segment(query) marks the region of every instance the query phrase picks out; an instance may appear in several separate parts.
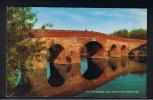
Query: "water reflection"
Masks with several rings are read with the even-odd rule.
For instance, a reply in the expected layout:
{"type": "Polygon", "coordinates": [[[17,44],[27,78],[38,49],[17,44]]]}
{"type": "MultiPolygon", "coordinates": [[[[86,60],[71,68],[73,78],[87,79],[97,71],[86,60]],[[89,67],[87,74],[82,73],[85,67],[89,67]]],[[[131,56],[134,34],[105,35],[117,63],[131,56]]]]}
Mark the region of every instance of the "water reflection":
{"type": "MultiPolygon", "coordinates": [[[[103,71],[91,58],[87,58],[87,65],[88,65],[87,69],[85,68],[87,70],[82,71],[85,73],[81,75],[86,79],[91,80],[96,79],[101,75],[103,71]]],[[[83,65],[82,67],[84,67],[83,65]]]]}
{"type": "Polygon", "coordinates": [[[128,57],[121,57],[121,65],[122,67],[126,67],[128,65],[128,61],[129,61],[128,57]]]}
{"type": "Polygon", "coordinates": [[[134,61],[142,63],[146,63],[146,58],[148,57],[144,56],[134,56],[136,57],[132,56],[127,57],[132,61],[134,61]]]}
{"type": "Polygon", "coordinates": [[[80,67],[81,73],[82,76],[87,70],[88,68],[88,62],[86,57],[82,58],[81,57],[81,61],[80,65],[81,63],[81,69],[80,67]]]}
{"type": "Polygon", "coordinates": [[[18,70],[17,69],[16,74],[19,74],[17,75],[18,77],[16,79],[15,85],[16,83],[15,89],[15,93],[18,97],[19,96],[23,95],[29,92],[32,88],[32,84],[28,76],[27,76],[25,71],[27,71],[23,68],[20,68],[20,70],[18,70]]]}
{"type": "Polygon", "coordinates": [[[51,78],[51,72],[52,74],[50,67],[50,62],[47,62],[46,71],[46,76],[48,80],[49,78],[50,76],[51,78]]]}
{"type": "Polygon", "coordinates": [[[113,71],[114,71],[118,68],[117,67],[113,59],[110,59],[108,63],[112,70],[113,71]]]}
{"type": "MultiPolygon", "coordinates": [[[[142,97],[146,96],[146,78],[145,74],[146,68],[146,62],[142,62],[140,57],[139,59],[134,57],[133,56],[133,60],[132,60],[127,57],[123,57],[119,58],[110,58],[107,60],[102,60],[104,59],[97,60],[100,62],[95,62],[96,64],[97,65],[102,68],[104,64],[100,64],[105,62],[106,66],[104,69],[104,72],[102,76],[106,76],[104,77],[99,76],[101,77],[95,81],[97,82],[91,81],[95,84],[96,84],[100,82],[104,82],[104,80],[110,80],[109,82],[98,87],[97,85],[96,89],[90,90],[86,90],[89,91],[88,93],[86,92],[84,92],[79,95],[76,96],[79,97],[88,97],[105,98],[117,98],[126,97],[130,98],[135,97],[142,97]],[[89,92],[96,91],[110,91],[108,90],[121,91],[125,91],[129,90],[134,91],[136,90],[140,92],[136,94],[125,94],[103,93],[102,95],[99,93],[94,94],[89,92]]],[[[89,85],[89,82],[88,83],[89,85]]]]}
{"type": "Polygon", "coordinates": [[[50,86],[54,86],[57,87],[63,85],[64,81],[65,81],[61,74],[59,72],[54,65],[54,62],[55,60],[62,51],[63,50],[65,49],[59,44],[55,44],[49,48],[50,56],[48,60],[47,67],[47,76],[48,82],[50,86]]]}
{"type": "MultiPolygon", "coordinates": [[[[45,96],[56,96],[54,95],[63,96],[65,92],[68,95],[73,95],[76,93],[80,93],[87,90],[91,89],[96,88],[101,85],[102,86],[103,86],[105,82],[107,86],[107,83],[107,82],[112,81],[120,76],[122,77],[123,75],[123,78],[120,79],[120,82],[127,81],[123,84],[119,84],[118,87],[121,85],[124,87],[126,82],[130,81],[132,76],[129,77],[131,78],[124,79],[124,73],[125,74],[130,72],[131,73],[136,74],[139,72],[145,72],[146,70],[146,62],[142,63],[141,61],[141,63],[136,60],[131,61],[128,57],[123,57],[119,58],[100,59],[82,58],[81,59],[81,63],[79,64],[72,64],[62,65],[54,64],[50,62],[48,62],[47,66],[48,66],[47,70],[49,69],[51,70],[47,72],[48,74],[47,79],[46,81],[46,71],[40,69],[36,69],[35,72],[31,78],[31,79],[35,85],[33,85],[33,87],[31,91],[36,91],[38,94],[36,95],[45,96]],[[39,77],[35,75],[36,72],[40,72],[36,74],[38,74],[42,73],[39,77]],[[49,91],[54,91],[52,92],[47,92],[49,91]],[[81,76],[80,74],[81,72],[81,76]]],[[[114,86],[110,85],[112,86],[108,86],[110,89],[114,88],[114,86]]],[[[137,87],[137,84],[139,83],[133,83],[131,84],[136,84],[135,87],[137,87]]],[[[31,92],[30,96],[31,95],[35,95],[31,92]]],[[[143,90],[143,87],[139,87],[142,88],[143,90]]]]}
{"type": "Polygon", "coordinates": [[[110,64],[112,71],[114,71],[118,68],[112,63],[110,63],[110,64]]]}
{"type": "Polygon", "coordinates": [[[94,60],[96,59],[90,58],[81,58],[81,65],[80,63],[81,69],[80,67],[81,74],[84,78],[90,80],[97,79],[103,72],[105,67],[106,67],[110,68],[112,72],[115,72],[119,67],[119,70],[123,70],[120,68],[132,69],[131,66],[134,68],[137,68],[137,66],[145,66],[143,64],[147,63],[144,61],[146,61],[144,57],[140,57],[142,58],[138,57],[138,58],[134,57],[130,59],[127,57],[115,58],[111,57],[113,58],[106,59],[108,60],[100,59],[96,61],[94,60]],[[142,65],[141,64],[142,62],[142,65]],[[129,68],[126,68],[127,67],[129,68]]]}
{"type": "Polygon", "coordinates": [[[49,67],[50,71],[49,70],[50,74],[50,77],[49,75],[48,81],[49,85],[57,87],[63,85],[64,81],[65,81],[63,77],[62,76],[55,67],[53,63],[52,62],[48,62],[50,63],[50,69],[49,67]]]}

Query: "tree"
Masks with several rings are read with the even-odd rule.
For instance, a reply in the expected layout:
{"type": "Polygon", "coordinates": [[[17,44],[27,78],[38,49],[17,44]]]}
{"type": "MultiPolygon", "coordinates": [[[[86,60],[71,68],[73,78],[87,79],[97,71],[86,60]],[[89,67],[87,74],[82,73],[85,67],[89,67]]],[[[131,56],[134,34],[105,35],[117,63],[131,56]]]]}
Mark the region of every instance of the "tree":
{"type": "Polygon", "coordinates": [[[132,29],[134,30],[130,31],[130,37],[136,39],[146,39],[147,36],[146,35],[147,31],[144,29],[132,29]]]}
{"type": "Polygon", "coordinates": [[[31,30],[35,23],[37,21],[36,16],[35,14],[30,12],[31,10],[31,8],[25,7],[8,7],[7,10],[7,55],[8,61],[12,60],[14,59],[10,59],[9,59],[11,55],[12,57],[13,58],[13,56],[17,57],[18,56],[23,56],[18,54],[28,55],[24,52],[28,51],[24,48],[27,48],[28,44],[28,43],[30,39],[28,35],[28,34],[31,30]]]}
{"type": "Polygon", "coordinates": [[[121,29],[123,30],[119,30],[112,33],[113,35],[125,38],[129,38],[129,34],[127,30],[125,29],[121,29]]]}
{"type": "Polygon", "coordinates": [[[115,31],[111,34],[113,35],[125,38],[136,39],[146,39],[146,30],[144,29],[139,28],[141,29],[134,29],[129,32],[125,29],[120,30],[116,31],[115,31]]]}
{"type": "MultiPolygon", "coordinates": [[[[7,10],[7,44],[7,84],[9,85],[8,88],[13,88],[14,86],[12,81],[13,77],[15,77],[14,73],[15,69],[20,68],[23,72],[24,74],[22,75],[25,75],[25,62],[31,51],[30,52],[29,47],[31,47],[30,39],[29,34],[32,28],[36,22],[37,21],[36,16],[37,15],[31,12],[31,8],[27,7],[8,7],[7,10]]],[[[12,91],[11,94],[7,93],[10,95],[14,95],[12,91]]]]}
{"type": "Polygon", "coordinates": [[[41,26],[41,30],[44,30],[48,27],[53,27],[53,25],[49,23],[47,23],[41,26]]]}
{"type": "MultiPolygon", "coordinates": [[[[31,8],[27,7],[8,7],[7,10],[7,49],[7,55],[6,53],[7,59],[6,63],[7,65],[7,81],[8,87],[7,85],[8,91],[8,95],[15,95],[13,90],[15,86],[14,87],[13,81],[15,78],[15,73],[14,73],[16,69],[20,69],[21,70],[23,74],[22,73],[23,80],[22,78],[22,83],[24,83],[26,78],[26,72],[27,68],[26,63],[27,60],[31,61],[30,59],[36,58],[37,61],[39,57],[39,56],[43,56],[45,57],[47,55],[40,55],[40,52],[43,48],[42,47],[43,42],[38,38],[36,41],[32,42],[32,38],[30,33],[33,32],[33,29],[32,29],[37,20],[36,15],[35,13],[32,13],[31,8]]],[[[52,25],[48,23],[42,26],[42,29],[44,29],[47,27],[51,27],[52,25]]]]}

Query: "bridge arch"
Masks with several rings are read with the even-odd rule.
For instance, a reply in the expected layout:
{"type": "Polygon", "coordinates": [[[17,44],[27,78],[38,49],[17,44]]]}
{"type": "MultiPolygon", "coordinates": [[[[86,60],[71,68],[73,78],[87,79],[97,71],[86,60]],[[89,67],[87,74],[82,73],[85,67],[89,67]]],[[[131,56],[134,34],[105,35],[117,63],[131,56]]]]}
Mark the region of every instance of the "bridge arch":
{"type": "Polygon", "coordinates": [[[125,50],[127,47],[124,45],[122,45],[121,50],[125,50]]]}
{"type": "Polygon", "coordinates": [[[52,62],[56,61],[54,60],[62,59],[61,55],[61,53],[62,55],[65,50],[64,46],[63,46],[60,44],[56,43],[52,45],[48,48],[49,52],[49,60],[52,62]]]}
{"type": "Polygon", "coordinates": [[[80,64],[81,62],[80,67],[81,67],[80,72],[82,68],[83,73],[81,73],[82,77],[87,80],[93,80],[98,79],[103,72],[103,69],[102,69],[96,64],[92,58],[101,58],[104,54],[105,51],[103,43],[100,43],[102,42],[95,40],[97,41],[90,40],[86,40],[88,41],[83,42],[79,49],[80,49],[79,54],[80,52],[80,64]],[[83,59],[85,60],[82,60],[83,59]]]}
{"type": "MultiPolygon", "coordinates": [[[[103,42],[96,40],[94,40],[90,39],[82,43],[79,49],[80,58],[84,52],[85,55],[85,52],[87,57],[88,55],[89,59],[91,57],[95,58],[102,57],[104,54],[106,50],[105,51],[105,46],[103,42]]],[[[84,54],[83,56],[85,56],[84,54]]]]}
{"type": "Polygon", "coordinates": [[[63,52],[65,51],[64,47],[60,44],[55,44],[51,45],[48,49],[49,51],[49,56],[47,66],[46,64],[47,70],[46,69],[47,73],[47,76],[48,84],[53,87],[58,87],[63,85],[65,81],[65,80],[61,74],[60,74],[58,69],[55,67],[54,62],[55,64],[57,60],[62,61],[63,52]]]}
{"type": "Polygon", "coordinates": [[[111,57],[117,57],[115,56],[118,52],[118,49],[116,45],[117,44],[112,44],[108,53],[110,54],[108,54],[110,58],[111,57]]]}
{"type": "Polygon", "coordinates": [[[128,49],[126,45],[122,45],[121,48],[121,56],[128,56],[128,49]]]}
{"type": "Polygon", "coordinates": [[[135,60],[139,62],[145,62],[146,61],[147,51],[147,44],[143,44],[135,46],[135,48],[131,49],[129,52],[129,56],[130,60],[135,60]]]}

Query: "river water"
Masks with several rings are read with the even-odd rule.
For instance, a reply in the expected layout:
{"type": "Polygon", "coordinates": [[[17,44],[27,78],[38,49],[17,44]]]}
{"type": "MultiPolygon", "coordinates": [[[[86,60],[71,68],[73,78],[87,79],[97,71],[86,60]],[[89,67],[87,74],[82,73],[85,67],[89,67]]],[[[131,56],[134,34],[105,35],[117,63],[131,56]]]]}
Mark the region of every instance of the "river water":
{"type": "MultiPolygon", "coordinates": [[[[25,93],[24,95],[29,96],[65,96],[77,98],[131,98],[145,98],[146,96],[146,62],[144,58],[133,58],[124,57],[120,58],[99,59],[81,58],[81,63],[79,64],[63,65],[54,64],[50,62],[48,62],[47,66],[44,68],[39,69],[35,69],[34,72],[28,72],[27,75],[28,76],[31,83],[30,83],[32,88],[25,93]]],[[[25,90],[20,88],[18,92],[24,91],[25,90]]]]}
{"type": "Polygon", "coordinates": [[[128,74],[121,76],[112,81],[111,81],[108,83],[95,89],[89,90],[91,91],[86,91],[77,96],[77,97],[96,98],[146,98],[146,73],[140,73],[134,74],[128,73],[128,74]]]}
{"type": "MultiPolygon", "coordinates": [[[[130,73],[130,71],[123,75],[122,75],[111,81],[106,84],[103,85],[91,90],[88,90],[84,92],[77,96],[78,97],[95,98],[146,98],[146,90],[147,86],[146,85],[147,79],[145,71],[140,72],[130,73]]],[[[81,67],[81,69],[82,75],[88,67],[87,59],[86,58],[82,58],[81,67]]],[[[136,60],[136,63],[132,65],[131,63],[131,66],[138,66],[138,67],[141,65],[137,65],[137,62],[143,65],[145,62],[139,60],[133,59],[131,59],[131,60],[127,58],[126,61],[126,63],[130,61],[132,60],[136,60]]],[[[119,58],[115,60],[117,61],[121,58],[119,58]]],[[[129,65],[130,66],[130,64],[128,63],[129,65]]]]}

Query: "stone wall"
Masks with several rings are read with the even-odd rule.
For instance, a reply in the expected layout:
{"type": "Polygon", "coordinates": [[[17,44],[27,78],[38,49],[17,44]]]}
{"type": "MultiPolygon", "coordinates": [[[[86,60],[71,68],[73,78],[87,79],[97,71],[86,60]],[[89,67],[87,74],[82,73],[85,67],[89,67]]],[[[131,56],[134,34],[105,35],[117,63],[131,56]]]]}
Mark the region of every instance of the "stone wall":
{"type": "MultiPolygon", "coordinates": [[[[81,50],[85,44],[90,42],[92,41],[96,41],[96,42],[101,44],[103,48],[103,49],[99,51],[94,55],[90,58],[100,58],[115,57],[128,56],[129,51],[130,51],[135,48],[141,45],[143,43],[130,43],[114,40],[112,40],[100,37],[92,37],[94,38],[88,37],[40,37],[39,40],[44,42],[43,46],[44,50],[42,51],[44,54],[48,54],[46,53],[49,52],[49,49],[52,45],[52,43],[56,44],[60,44],[64,49],[57,57],[54,63],[61,64],[67,64],[66,58],[65,58],[67,55],[70,56],[70,57],[72,61],[71,63],[80,63],[81,51],[81,50]],[[112,45],[114,45],[117,47],[113,50],[111,50],[112,45]],[[126,47],[123,52],[121,49],[123,45],[126,47]]],[[[47,59],[40,59],[42,60],[38,62],[34,61],[33,61],[35,65],[38,68],[47,66],[46,65],[47,59]]],[[[37,40],[39,38],[33,38],[32,42],[33,41],[37,40]]]]}

